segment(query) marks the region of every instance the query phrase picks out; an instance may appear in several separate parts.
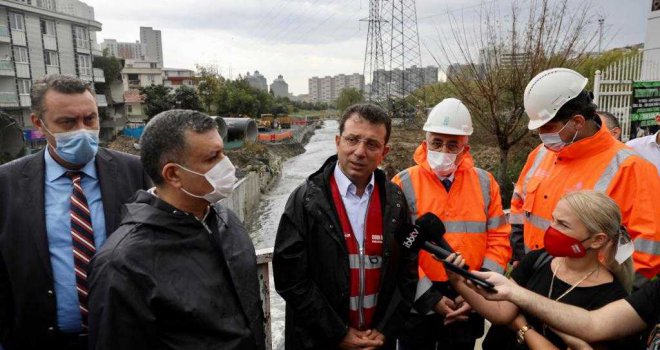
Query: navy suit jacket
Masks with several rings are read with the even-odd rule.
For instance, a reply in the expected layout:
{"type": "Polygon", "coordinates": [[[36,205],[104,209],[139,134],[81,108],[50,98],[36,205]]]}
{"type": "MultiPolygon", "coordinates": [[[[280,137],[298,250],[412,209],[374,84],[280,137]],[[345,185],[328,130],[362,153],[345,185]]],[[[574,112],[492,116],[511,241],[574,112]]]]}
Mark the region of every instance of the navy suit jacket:
{"type": "MultiPolygon", "coordinates": [[[[6,350],[21,349],[46,349],[51,347],[57,330],[56,303],[45,222],[44,189],[45,164],[44,155],[45,150],[36,153],[0,166],[0,342],[6,350]]],[[[99,147],[95,162],[99,178],[105,217],[106,232],[110,235],[119,225],[124,204],[129,202],[137,190],[150,188],[151,182],[144,172],[139,157],[99,147]]]]}

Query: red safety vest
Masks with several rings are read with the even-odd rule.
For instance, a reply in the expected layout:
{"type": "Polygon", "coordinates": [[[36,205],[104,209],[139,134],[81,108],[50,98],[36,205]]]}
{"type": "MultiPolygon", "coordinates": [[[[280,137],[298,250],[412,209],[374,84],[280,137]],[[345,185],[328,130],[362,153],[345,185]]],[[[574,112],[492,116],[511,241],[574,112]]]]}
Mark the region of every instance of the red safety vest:
{"type": "Polygon", "coordinates": [[[330,177],[330,185],[334,203],[339,218],[347,249],[350,269],[350,288],[349,323],[351,327],[361,330],[371,329],[371,323],[376,307],[381,275],[383,248],[383,221],[379,189],[375,183],[370,199],[367,212],[363,246],[361,250],[355,236],[340,194],[339,189],[333,176],[330,177]]]}

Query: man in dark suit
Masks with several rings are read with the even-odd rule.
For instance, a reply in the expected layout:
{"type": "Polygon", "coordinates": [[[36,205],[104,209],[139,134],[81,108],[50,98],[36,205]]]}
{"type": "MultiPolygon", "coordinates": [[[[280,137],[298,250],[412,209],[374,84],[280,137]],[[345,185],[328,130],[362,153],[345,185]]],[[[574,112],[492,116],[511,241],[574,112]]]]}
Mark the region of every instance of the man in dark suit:
{"type": "Polygon", "coordinates": [[[31,91],[32,121],[46,136],[48,144],[45,150],[0,166],[0,344],[6,349],[87,349],[87,264],[95,252],[120,224],[122,207],[139,189],[148,188],[149,182],[137,157],[98,147],[99,115],[94,92],[89,85],[74,77],[50,75],[35,83],[31,91]]]}

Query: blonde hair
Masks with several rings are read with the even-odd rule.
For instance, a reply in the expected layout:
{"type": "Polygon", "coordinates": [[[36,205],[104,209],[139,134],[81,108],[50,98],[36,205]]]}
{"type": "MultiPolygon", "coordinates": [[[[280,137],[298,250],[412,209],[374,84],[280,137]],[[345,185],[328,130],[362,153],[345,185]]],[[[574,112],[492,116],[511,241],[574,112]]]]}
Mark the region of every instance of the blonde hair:
{"type": "Polygon", "coordinates": [[[570,206],[574,213],[585,226],[590,235],[603,232],[613,241],[604,247],[602,251],[605,257],[605,263],[610,271],[614,274],[617,279],[629,293],[632,289],[634,269],[631,256],[623,264],[618,264],[614,258],[621,235],[628,235],[626,230],[622,225],[622,214],[617,204],[609,197],[603,193],[590,190],[584,190],[568,193],[561,198],[570,206]]]}

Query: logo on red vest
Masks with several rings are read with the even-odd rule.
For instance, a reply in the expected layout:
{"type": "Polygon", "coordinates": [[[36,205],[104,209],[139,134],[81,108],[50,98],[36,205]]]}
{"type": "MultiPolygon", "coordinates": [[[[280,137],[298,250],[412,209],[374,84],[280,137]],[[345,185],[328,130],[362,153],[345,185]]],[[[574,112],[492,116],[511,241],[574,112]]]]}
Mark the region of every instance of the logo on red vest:
{"type": "Polygon", "coordinates": [[[383,235],[379,235],[373,234],[371,235],[372,241],[372,243],[377,244],[382,244],[383,242],[383,235]]]}

